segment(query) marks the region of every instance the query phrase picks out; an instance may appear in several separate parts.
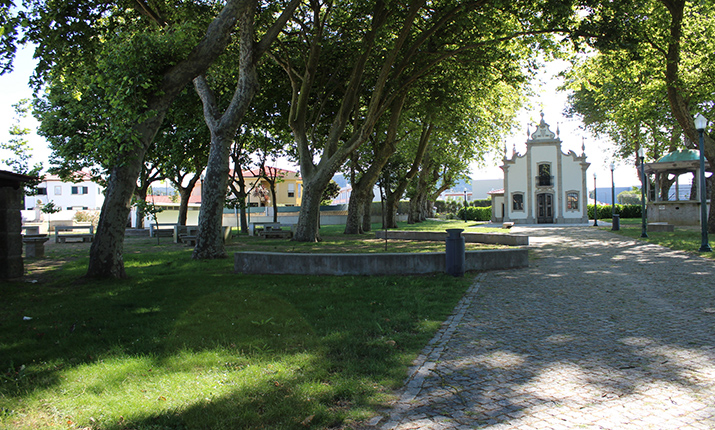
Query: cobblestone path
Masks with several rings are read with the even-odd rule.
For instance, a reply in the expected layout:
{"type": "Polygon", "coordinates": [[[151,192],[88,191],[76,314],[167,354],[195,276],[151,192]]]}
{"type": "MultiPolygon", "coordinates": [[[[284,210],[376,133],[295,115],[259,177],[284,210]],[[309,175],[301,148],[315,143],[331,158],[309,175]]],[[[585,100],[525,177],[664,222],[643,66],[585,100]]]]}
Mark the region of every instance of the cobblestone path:
{"type": "Polygon", "coordinates": [[[382,430],[434,429],[715,429],[715,264],[696,255],[674,251],[586,226],[580,227],[525,228],[519,231],[529,235],[533,251],[528,269],[481,273],[454,313],[419,358],[401,397],[374,427],[382,430]]]}

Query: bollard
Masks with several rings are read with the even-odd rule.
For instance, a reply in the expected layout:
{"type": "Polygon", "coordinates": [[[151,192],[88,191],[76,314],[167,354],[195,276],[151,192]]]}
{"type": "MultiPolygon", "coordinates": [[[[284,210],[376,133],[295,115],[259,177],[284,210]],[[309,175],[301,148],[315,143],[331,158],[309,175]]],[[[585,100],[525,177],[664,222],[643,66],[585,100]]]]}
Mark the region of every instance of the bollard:
{"type": "Polygon", "coordinates": [[[465,241],[461,234],[464,230],[462,229],[447,229],[446,248],[446,273],[456,277],[460,277],[464,275],[465,269],[465,241]]]}
{"type": "Polygon", "coordinates": [[[620,214],[613,214],[612,217],[612,231],[619,231],[620,229],[620,214]]]}

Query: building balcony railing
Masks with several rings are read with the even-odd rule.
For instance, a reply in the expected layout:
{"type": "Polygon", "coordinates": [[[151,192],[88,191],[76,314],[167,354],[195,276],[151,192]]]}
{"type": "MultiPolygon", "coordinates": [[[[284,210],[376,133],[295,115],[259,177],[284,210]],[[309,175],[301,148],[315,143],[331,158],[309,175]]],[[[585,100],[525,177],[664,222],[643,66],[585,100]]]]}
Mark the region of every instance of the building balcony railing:
{"type": "Polygon", "coordinates": [[[554,177],[552,176],[537,176],[536,179],[536,185],[539,187],[550,187],[554,185],[554,177]]]}

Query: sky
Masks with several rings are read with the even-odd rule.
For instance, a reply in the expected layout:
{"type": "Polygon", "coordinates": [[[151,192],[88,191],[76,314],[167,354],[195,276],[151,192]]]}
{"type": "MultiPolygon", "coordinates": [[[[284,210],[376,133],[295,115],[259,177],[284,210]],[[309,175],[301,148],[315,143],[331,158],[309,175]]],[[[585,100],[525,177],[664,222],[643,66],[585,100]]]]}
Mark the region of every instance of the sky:
{"type": "MultiPolygon", "coordinates": [[[[583,123],[578,119],[567,119],[563,114],[567,104],[567,94],[557,90],[563,81],[557,77],[558,72],[569,66],[566,62],[553,62],[548,64],[539,78],[537,93],[531,100],[531,108],[520,111],[517,117],[514,134],[505,140],[510,157],[515,144],[517,153],[524,154],[526,146],[526,130],[528,124],[532,133],[541,119],[540,114],[543,109],[545,119],[554,133],[558,125],[562,142],[562,151],[566,153],[573,149],[579,156],[582,152],[582,142],[585,143],[587,160],[591,165],[587,173],[589,190],[593,188],[593,174],[596,173],[598,188],[611,186],[611,174],[609,166],[612,161],[613,148],[610,141],[596,138],[583,129],[583,123]]],[[[21,99],[31,97],[32,92],[27,83],[35,65],[31,48],[19,49],[13,73],[0,76],[0,88],[2,95],[0,102],[0,141],[6,142],[9,137],[8,130],[14,122],[14,111],[12,106],[21,99]]],[[[27,118],[21,124],[33,130],[29,140],[33,150],[33,163],[41,161],[46,169],[50,153],[45,141],[34,133],[39,123],[33,118],[27,118]]],[[[503,179],[503,174],[499,167],[503,153],[500,151],[487,159],[487,167],[472,166],[472,179],[503,179]]],[[[616,187],[639,185],[638,177],[634,165],[615,161],[616,167],[614,174],[616,187]]],[[[0,150],[0,160],[8,156],[7,152],[0,150]]],[[[280,166],[295,170],[297,166],[280,166]]],[[[0,168],[6,168],[5,164],[0,162],[0,168]]]]}

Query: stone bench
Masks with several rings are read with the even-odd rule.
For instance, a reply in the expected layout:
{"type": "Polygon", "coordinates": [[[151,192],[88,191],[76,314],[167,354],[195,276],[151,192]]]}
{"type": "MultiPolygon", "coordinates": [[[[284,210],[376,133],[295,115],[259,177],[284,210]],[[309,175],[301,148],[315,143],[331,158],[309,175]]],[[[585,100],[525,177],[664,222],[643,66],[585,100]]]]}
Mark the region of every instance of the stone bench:
{"type": "Polygon", "coordinates": [[[73,233],[71,234],[64,234],[60,236],[56,236],[56,243],[67,243],[68,238],[72,242],[92,242],[95,234],[81,233],[73,233]]]}
{"type": "Polygon", "coordinates": [[[67,239],[75,240],[78,239],[82,242],[92,242],[94,235],[94,227],[91,225],[87,226],[55,226],[55,243],[66,243],[67,239]],[[76,230],[87,230],[89,233],[75,233],[76,230]],[[72,233],[62,233],[67,231],[72,233]]]}
{"type": "Polygon", "coordinates": [[[248,224],[248,232],[249,236],[253,236],[262,231],[268,229],[281,230],[281,222],[255,222],[248,224]]]}
{"type": "Polygon", "coordinates": [[[43,258],[45,254],[44,245],[49,239],[48,234],[29,234],[24,236],[23,237],[23,243],[25,243],[25,254],[26,258],[43,258]]]}
{"type": "Polygon", "coordinates": [[[648,223],[647,226],[647,230],[650,232],[674,232],[674,225],[669,224],[665,222],[655,222],[653,223],[648,223]]]}
{"type": "Polygon", "coordinates": [[[197,239],[195,235],[182,235],[180,239],[181,239],[181,241],[184,245],[191,246],[195,247],[197,239]]]}
{"type": "Polygon", "coordinates": [[[265,229],[258,232],[258,236],[264,238],[293,238],[293,232],[288,230],[265,229]]]}
{"type": "Polygon", "coordinates": [[[504,222],[502,226],[502,228],[506,229],[510,229],[514,226],[514,222],[504,222]]]}

